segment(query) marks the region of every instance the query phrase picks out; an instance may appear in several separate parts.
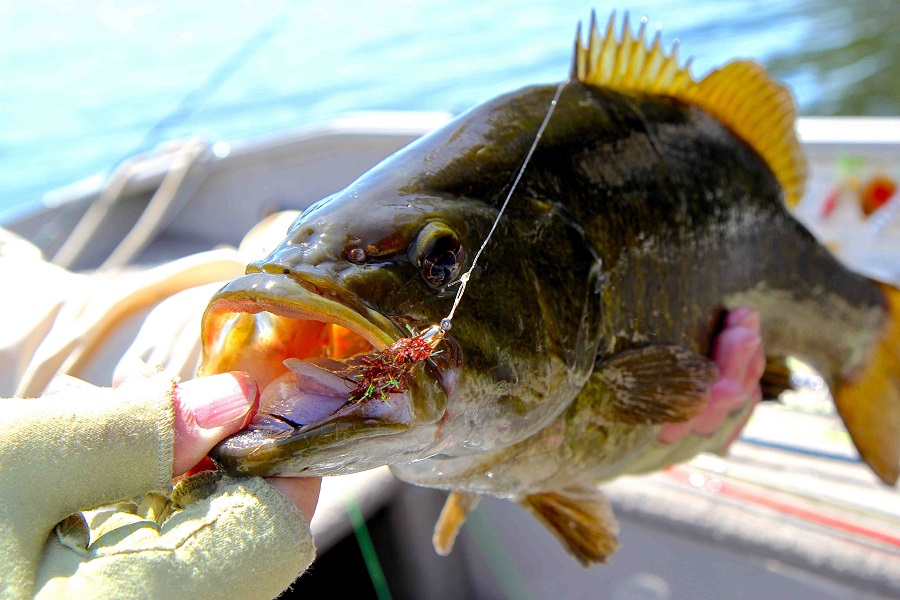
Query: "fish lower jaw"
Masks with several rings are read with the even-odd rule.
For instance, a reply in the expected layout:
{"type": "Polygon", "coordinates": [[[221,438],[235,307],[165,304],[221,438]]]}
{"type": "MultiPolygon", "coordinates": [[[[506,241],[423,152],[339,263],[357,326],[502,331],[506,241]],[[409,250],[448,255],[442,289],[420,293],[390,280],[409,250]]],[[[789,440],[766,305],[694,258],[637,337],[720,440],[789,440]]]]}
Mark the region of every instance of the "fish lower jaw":
{"type": "Polygon", "coordinates": [[[408,399],[404,393],[384,393],[361,399],[355,398],[364,382],[358,380],[354,370],[360,361],[352,359],[343,362],[330,358],[306,360],[288,359],[283,362],[289,370],[267,386],[261,393],[259,411],[251,423],[250,428],[267,428],[277,431],[291,431],[301,434],[329,424],[351,419],[358,419],[394,424],[405,424],[409,422],[408,399]]]}
{"type": "Polygon", "coordinates": [[[256,429],[251,427],[228,438],[212,449],[209,455],[221,469],[235,476],[326,476],[350,474],[389,464],[389,456],[382,456],[377,448],[387,445],[384,438],[393,437],[408,431],[409,425],[364,421],[349,421],[345,420],[325,423],[303,433],[294,431],[275,433],[269,429],[256,429]],[[358,451],[361,445],[371,446],[369,451],[358,451]]]}
{"type": "Polygon", "coordinates": [[[215,448],[211,456],[223,469],[236,475],[320,475],[361,470],[382,464],[368,464],[366,453],[357,451],[360,442],[370,438],[392,435],[406,431],[410,426],[409,396],[404,393],[373,394],[359,399],[360,385],[355,370],[360,362],[358,356],[344,361],[322,357],[303,360],[292,358],[284,361],[287,371],[268,384],[261,392],[259,410],[247,428],[225,440],[215,448]]]}

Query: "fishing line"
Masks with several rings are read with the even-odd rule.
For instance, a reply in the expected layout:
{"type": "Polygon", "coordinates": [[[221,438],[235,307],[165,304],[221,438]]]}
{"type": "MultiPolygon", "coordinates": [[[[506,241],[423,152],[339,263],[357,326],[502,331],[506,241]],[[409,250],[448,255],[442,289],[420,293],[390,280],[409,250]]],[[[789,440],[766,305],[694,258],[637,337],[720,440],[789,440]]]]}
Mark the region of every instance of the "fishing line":
{"type": "Polygon", "coordinates": [[[480,256],[489,242],[537,147],[542,136],[557,105],[563,89],[570,82],[568,78],[559,84],[545,116],[537,131],[534,139],[488,233],[473,259],[471,266],[459,279],[459,287],[451,309],[447,316],[440,323],[440,332],[447,332],[451,327],[454,314],[465,292],[468,283],[480,256]]]}
{"type": "Polygon", "coordinates": [[[471,266],[459,279],[459,286],[451,309],[446,317],[413,337],[401,337],[385,350],[375,353],[373,358],[364,363],[354,374],[357,384],[350,397],[352,402],[360,402],[374,398],[384,399],[387,394],[403,391],[405,386],[403,382],[414,366],[423,360],[435,356],[437,346],[452,326],[452,319],[465,291],[479,258],[489,242],[538,145],[561,96],[562,91],[570,79],[566,79],[558,85],[547,111],[536,133],[533,141],[485,238],[473,259],[471,266]]]}

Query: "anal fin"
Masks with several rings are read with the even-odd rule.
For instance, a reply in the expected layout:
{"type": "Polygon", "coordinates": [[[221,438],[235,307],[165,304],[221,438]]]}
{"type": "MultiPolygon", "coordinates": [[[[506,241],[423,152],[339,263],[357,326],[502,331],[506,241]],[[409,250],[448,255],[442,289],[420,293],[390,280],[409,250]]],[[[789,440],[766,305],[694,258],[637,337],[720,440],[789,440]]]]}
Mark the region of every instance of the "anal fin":
{"type": "Polygon", "coordinates": [[[608,559],[620,546],[617,537],[619,529],[609,502],[599,489],[588,486],[573,486],[560,491],[528,495],[518,501],[520,505],[534,515],[564,546],[583,566],[588,567],[597,563],[606,563],[608,559]]]}
{"type": "Polygon", "coordinates": [[[603,383],[603,393],[607,396],[600,404],[598,415],[601,419],[611,422],[627,424],[660,424],[686,421],[703,409],[709,400],[711,388],[718,378],[718,369],[709,359],[677,344],[656,344],[621,352],[599,363],[594,370],[603,383]]]}
{"type": "Polygon", "coordinates": [[[435,526],[433,537],[433,544],[436,551],[439,555],[446,556],[451,552],[457,536],[469,513],[477,507],[480,497],[474,494],[458,491],[452,491],[448,497],[435,526]]]}

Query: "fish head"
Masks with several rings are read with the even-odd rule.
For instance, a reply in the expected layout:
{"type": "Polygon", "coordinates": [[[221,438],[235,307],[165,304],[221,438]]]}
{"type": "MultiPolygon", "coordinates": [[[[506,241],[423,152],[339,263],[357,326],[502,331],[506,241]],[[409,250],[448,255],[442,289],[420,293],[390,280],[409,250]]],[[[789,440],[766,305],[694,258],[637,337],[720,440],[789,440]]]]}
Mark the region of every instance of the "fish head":
{"type": "MultiPolygon", "coordinates": [[[[464,275],[498,217],[498,198],[510,183],[504,178],[485,199],[453,179],[455,172],[478,173],[477,168],[441,163],[434,153],[415,146],[374,169],[346,189],[311,206],[298,217],[281,243],[265,258],[249,265],[246,275],[229,283],[214,296],[203,317],[201,376],[239,369],[251,373],[262,389],[259,412],[248,428],[219,445],[211,455],[220,466],[233,473],[265,475],[344,474],[387,464],[401,464],[441,454],[475,453],[524,438],[558,415],[589,374],[597,349],[595,256],[584,250],[577,231],[556,227],[562,221],[557,210],[523,198],[497,224],[494,239],[479,260],[451,325],[430,356],[414,365],[402,383],[387,394],[360,395],[353,369],[379,358],[378,353],[398,341],[437,324],[449,314],[464,275]],[[568,264],[576,245],[577,265],[568,264]]],[[[446,137],[436,146],[446,148],[446,137]]]]}
{"type": "Polygon", "coordinates": [[[464,260],[467,229],[449,213],[439,214],[440,204],[433,198],[417,197],[414,212],[404,199],[368,204],[356,202],[352,191],[316,203],[295,221],[282,242],[266,258],[249,264],[245,275],[228,283],[213,298],[203,316],[201,376],[240,369],[253,375],[261,390],[260,409],[248,429],[219,446],[212,456],[226,468],[242,473],[304,472],[313,466],[316,473],[350,472],[382,465],[401,456],[416,455],[428,445],[429,435],[424,430],[440,421],[460,375],[461,355],[453,334],[446,334],[431,356],[412,367],[401,391],[353,402],[348,396],[364,383],[350,377],[363,356],[372,359],[395,342],[438,323],[445,314],[449,281],[458,277],[464,260]],[[354,458],[346,458],[350,447],[354,458]]]}

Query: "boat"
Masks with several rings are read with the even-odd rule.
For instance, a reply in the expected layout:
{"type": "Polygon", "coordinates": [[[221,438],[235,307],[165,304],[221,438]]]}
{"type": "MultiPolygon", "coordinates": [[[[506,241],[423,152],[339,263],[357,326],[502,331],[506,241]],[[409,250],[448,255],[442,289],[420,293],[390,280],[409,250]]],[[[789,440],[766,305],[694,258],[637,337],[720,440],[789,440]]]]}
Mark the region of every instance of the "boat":
{"type": "MultiPolygon", "coordinates": [[[[622,549],[607,565],[584,570],[524,511],[504,500],[486,499],[470,520],[449,557],[438,557],[431,548],[431,530],[446,494],[399,483],[384,469],[325,480],[313,528],[321,555],[311,573],[298,580],[295,593],[346,591],[344,585],[357,586],[364,597],[380,586],[378,571],[395,597],[462,598],[656,598],[747,597],[789,598],[900,597],[900,491],[881,485],[859,460],[817,374],[800,371],[793,391],[777,403],[762,404],[728,456],[701,455],[686,464],[646,476],[622,478],[603,486],[620,520],[622,549]],[[356,538],[367,554],[367,537],[381,560],[361,559],[356,538]]],[[[301,208],[340,189],[384,157],[452,118],[444,113],[365,113],[278,135],[236,142],[195,139],[169,142],[151,152],[125,160],[110,177],[85,180],[46,194],[41,203],[7,215],[1,226],[39,248],[45,257],[72,271],[116,274],[141,270],[224,245],[236,246],[257,221],[280,210],[301,208]]],[[[900,200],[895,195],[867,214],[860,199],[873,177],[895,182],[900,176],[900,118],[804,118],[798,127],[812,170],[805,198],[795,215],[854,270],[900,285],[900,200]]],[[[71,373],[101,386],[110,384],[113,364],[94,361],[71,373]]]]}

